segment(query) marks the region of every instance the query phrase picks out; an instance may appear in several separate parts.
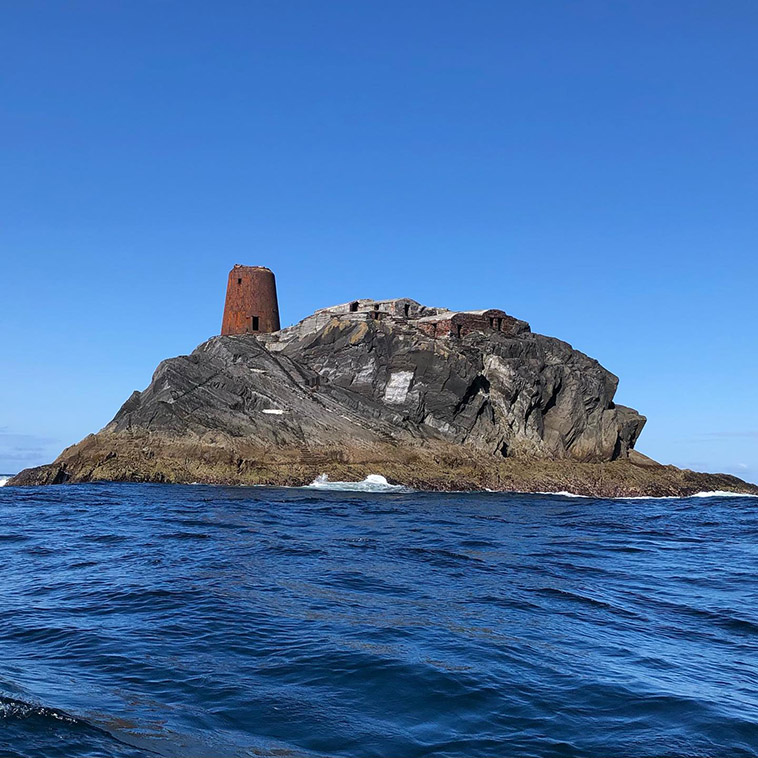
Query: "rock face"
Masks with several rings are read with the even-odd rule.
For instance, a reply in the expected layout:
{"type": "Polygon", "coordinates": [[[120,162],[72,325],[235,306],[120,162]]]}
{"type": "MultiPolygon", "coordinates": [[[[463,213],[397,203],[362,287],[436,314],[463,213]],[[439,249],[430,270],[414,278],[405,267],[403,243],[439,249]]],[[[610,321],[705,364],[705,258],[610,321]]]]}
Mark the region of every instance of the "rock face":
{"type": "MultiPolygon", "coordinates": [[[[644,482],[661,478],[658,465],[629,457],[646,419],[635,411],[612,402],[619,380],[596,361],[556,339],[532,333],[527,324],[494,310],[454,314],[406,300],[386,302],[359,301],[318,312],[296,326],[270,334],[213,337],[190,354],[161,362],[147,390],[133,394],[103,431],[64,451],[54,465],[22,472],[11,484],[109,479],[241,483],[307,483],[324,470],[332,476],[384,473],[407,484],[436,488],[517,487],[528,471],[532,487],[546,486],[538,471],[556,471],[556,485],[570,486],[565,477],[586,470],[592,484],[575,484],[573,488],[599,492],[597,464],[618,462],[606,471],[636,468],[635,483],[628,491],[645,494],[644,482]],[[441,323],[448,332],[435,337],[428,324],[441,323]]],[[[682,486],[671,484],[663,495],[682,486]]]]}
{"type": "Polygon", "coordinates": [[[470,448],[472,454],[607,462],[628,455],[646,420],[635,411],[612,403],[618,379],[593,360],[560,341],[531,333],[526,323],[518,322],[510,332],[472,333],[460,339],[433,339],[416,327],[414,320],[376,320],[336,315],[313,335],[305,328],[288,330],[274,339],[214,337],[190,354],[162,362],[145,393],[134,393],[104,431],[114,433],[140,431],[199,437],[221,431],[263,446],[325,446],[344,439],[360,445],[391,441],[412,446],[434,439],[470,448]]]}

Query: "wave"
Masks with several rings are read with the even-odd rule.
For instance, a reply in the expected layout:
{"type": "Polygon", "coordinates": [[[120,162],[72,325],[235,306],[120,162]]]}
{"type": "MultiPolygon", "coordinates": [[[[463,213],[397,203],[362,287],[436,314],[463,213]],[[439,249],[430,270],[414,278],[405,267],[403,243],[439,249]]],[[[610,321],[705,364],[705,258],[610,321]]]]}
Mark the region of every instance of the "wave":
{"type": "Polygon", "coordinates": [[[2,695],[0,695],[0,720],[5,721],[27,719],[35,717],[46,719],[51,719],[72,724],[80,723],[77,719],[64,712],[57,709],[45,707],[2,695]]]}
{"type": "MultiPolygon", "coordinates": [[[[758,498],[758,494],[742,493],[717,490],[713,491],[703,491],[689,495],[661,496],[628,496],[608,497],[578,494],[567,491],[538,491],[534,492],[524,491],[515,491],[511,494],[560,496],[562,497],[592,499],[599,500],[616,500],[620,501],[633,500],[686,500],[692,498],[720,498],[724,497],[737,498],[758,498]]],[[[485,490],[488,492],[498,493],[498,490],[485,490]]],[[[508,491],[504,491],[499,494],[510,494],[508,491]]]]}
{"type": "Polygon", "coordinates": [[[715,490],[717,491],[702,491],[691,495],[681,496],[634,496],[611,498],[607,499],[624,500],[685,500],[693,498],[719,498],[723,497],[738,498],[758,498],[758,494],[743,493],[715,490]]]}
{"type": "Polygon", "coordinates": [[[695,497],[699,498],[704,497],[741,497],[758,498],[758,494],[740,493],[715,490],[717,491],[708,491],[700,492],[688,497],[695,497]]]}
{"type": "Polygon", "coordinates": [[[327,474],[320,474],[307,488],[335,491],[351,491],[376,493],[385,492],[412,492],[413,490],[403,485],[396,485],[390,484],[384,476],[376,474],[370,474],[362,481],[357,482],[339,481],[331,481],[327,474]]]}
{"type": "Polygon", "coordinates": [[[12,477],[9,475],[0,475],[0,487],[5,486],[7,483],[12,477]]]}
{"type": "MultiPolygon", "coordinates": [[[[589,498],[590,496],[583,495],[566,491],[540,491],[531,494],[547,495],[568,497],[575,498],[589,498]]],[[[527,493],[519,493],[522,494],[529,494],[527,493]]]]}

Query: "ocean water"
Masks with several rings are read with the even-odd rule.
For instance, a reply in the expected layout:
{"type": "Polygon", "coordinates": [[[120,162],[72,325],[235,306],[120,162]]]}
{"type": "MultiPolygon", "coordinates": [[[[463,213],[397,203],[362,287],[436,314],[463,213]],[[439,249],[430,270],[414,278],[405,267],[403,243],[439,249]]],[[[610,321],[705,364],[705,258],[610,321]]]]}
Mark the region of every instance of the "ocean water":
{"type": "Polygon", "coordinates": [[[347,491],[323,480],[319,489],[283,489],[119,484],[0,490],[0,756],[392,756],[758,756],[758,499],[731,496],[657,500],[599,500],[556,495],[438,494],[397,491],[347,491]]]}

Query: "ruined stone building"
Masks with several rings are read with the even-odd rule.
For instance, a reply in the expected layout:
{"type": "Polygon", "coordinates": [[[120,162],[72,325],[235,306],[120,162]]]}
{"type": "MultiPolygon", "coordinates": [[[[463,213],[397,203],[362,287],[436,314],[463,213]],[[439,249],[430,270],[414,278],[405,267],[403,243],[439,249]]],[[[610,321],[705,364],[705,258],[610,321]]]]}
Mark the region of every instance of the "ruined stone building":
{"type": "MultiPolygon", "coordinates": [[[[459,311],[424,306],[409,298],[379,300],[360,299],[318,310],[291,329],[302,335],[318,332],[333,319],[354,321],[387,320],[408,323],[433,338],[461,338],[473,332],[500,332],[511,335],[530,330],[527,324],[498,309],[459,311]]],[[[275,277],[272,271],[266,267],[235,265],[229,274],[221,335],[250,334],[265,334],[279,331],[280,325],[275,277]]]]}
{"type": "Polygon", "coordinates": [[[472,332],[481,332],[494,331],[514,334],[524,331],[522,322],[499,309],[487,309],[455,312],[451,311],[443,311],[436,314],[422,317],[416,321],[417,327],[432,337],[463,337],[472,332]]]}

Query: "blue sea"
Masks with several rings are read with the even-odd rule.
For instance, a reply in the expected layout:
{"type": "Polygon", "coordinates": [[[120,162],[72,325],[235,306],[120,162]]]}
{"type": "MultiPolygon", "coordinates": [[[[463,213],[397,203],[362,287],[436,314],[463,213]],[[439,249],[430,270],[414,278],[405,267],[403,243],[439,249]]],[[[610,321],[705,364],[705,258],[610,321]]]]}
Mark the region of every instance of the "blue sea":
{"type": "Polygon", "coordinates": [[[0,756],[189,756],[388,756],[597,756],[758,756],[758,498],[721,496],[682,499],[604,500],[553,495],[420,493],[366,486],[377,491],[345,491],[321,481],[320,488],[288,489],[116,484],[0,489],[0,756]]]}

